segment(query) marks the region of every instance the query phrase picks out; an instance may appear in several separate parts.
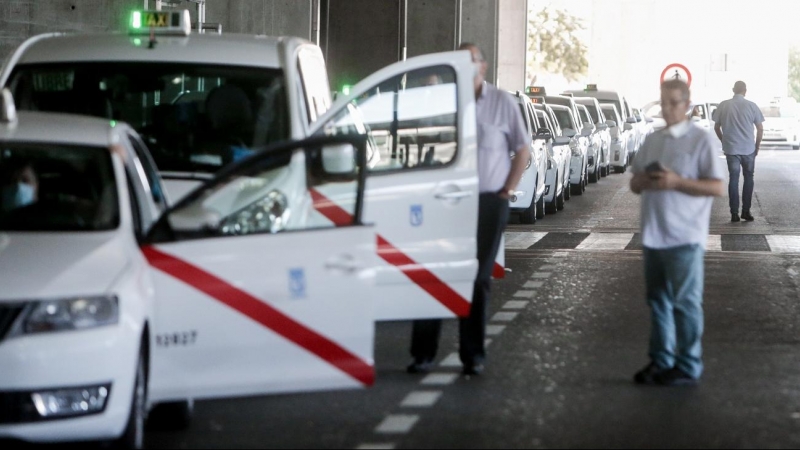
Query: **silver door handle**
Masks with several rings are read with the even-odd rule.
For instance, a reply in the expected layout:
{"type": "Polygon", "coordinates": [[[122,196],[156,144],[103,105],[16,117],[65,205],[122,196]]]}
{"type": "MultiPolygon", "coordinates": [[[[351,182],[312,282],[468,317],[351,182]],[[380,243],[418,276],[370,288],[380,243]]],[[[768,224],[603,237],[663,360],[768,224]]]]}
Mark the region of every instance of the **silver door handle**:
{"type": "Polygon", "coordinates": [[[362,265],[353,258],[349,256],[343,256],[345,257],[335,258],[328,260],[325,264],[325,269],[329,270],[333,270],[340,271],[350,274],[362,269],[362,265]]]}
{"type": "Polygon", "coordinates": [[[457,191],[455,192],[443,193],[435,195],[435,198],[441,200],[447,200],[460,199],[472,196],[472,191],[457,191]]]}

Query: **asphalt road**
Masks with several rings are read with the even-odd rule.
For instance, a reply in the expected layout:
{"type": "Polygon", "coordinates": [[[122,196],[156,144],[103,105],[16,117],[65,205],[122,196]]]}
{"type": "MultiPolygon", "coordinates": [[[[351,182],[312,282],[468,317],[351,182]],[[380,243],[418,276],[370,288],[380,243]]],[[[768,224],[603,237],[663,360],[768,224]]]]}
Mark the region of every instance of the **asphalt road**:
{"type": "Polygon", "coordinates": [[[612,175],[589,187],[585,195],[569,201],[565,210],[532,226],[510,225],[506,265],[514,272],[495,284],[487,373],[471,380],[458,376],[459,368],[450,364],[457,340],[455,323],[445,326],[441,364],[433,378],[406,375],[410,323],[386,323],[378,325],[376,352],[378,382],[368,391],[290,395],[197,403],[194,425],[184,432],[149,432],[146,444],[152,448],[520,448],[644,447],[649,448],[779,448],[800,446],[800,310],[800,176],[800,152],[764,151],[757,161],[755,223],[730,224],[726,197],[715,203],[707,265],[705,346],[707,370],[701,387],[686,389],[634,387],[631,375],[647,363],[648,310],[645,304],[638,224],[638,199],[627,190],[628,175],[612,175]]]}

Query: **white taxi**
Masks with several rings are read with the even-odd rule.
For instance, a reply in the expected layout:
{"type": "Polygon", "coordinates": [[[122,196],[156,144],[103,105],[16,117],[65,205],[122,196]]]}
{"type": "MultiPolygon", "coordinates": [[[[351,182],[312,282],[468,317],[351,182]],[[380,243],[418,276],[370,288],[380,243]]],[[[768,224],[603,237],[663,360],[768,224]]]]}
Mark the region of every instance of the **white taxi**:
{"type": "Polygon", "coordinates": [[[633,155],[628,150],[628,141],[634,138],[630,132],[633,128],[627,123],[628,128],[622,128],[622,119],[614,104],[606,103],[600,105],[607,120],[611,137],[611,166],[616,173],[624,173],[630,164],[630,159],[633,155]]]}
{"type": "Polygon", "coordinates": [[[204,184],[167,212],[159,177],[135,130],[122,123],[76,116],[21,112],[16,117],[9,92],[3,91],[3,119],[0,125],[0,368],[0,438],[42,443],[106,439],[124,447],[141,448],[147,412],[156,407],[186,414],[192,399],[244,396],[283,392],[366,387],[374,382],[373,362],[375,271],[368,261],[375,250],[374,230],[361,224],[366,153],[363,137],[323,138],[279,145],[236,164],[204,184]],[[349,221],[327,226],[312,220],[318,200],[313,192],[324,188],[350,197],[349,221]],[[264,254],[280,254],[281,258],[265,258],[264,254]]]}
{"type": "Polygon", "coordinates": [[[546,182],[547,171],[551,163],[543,140],[536,138],[536,124],[531,113],[533,106],[528,97],[520,92],[508,92],[513,96],[517,103],[530,140],[531,157],[526,167],[524,174],[517,187],[510,203],[511,212],[519,214],[520,222],[524,224],[533,224],[538,220],[544,218],[547,208],[545,201],[546,194],[549,194],[546,182]]]}
{"type": "MultiPolygon", "coordinates": [[[[131,123],[147,143],[164,179],[171,201],[176,201],[226,167],[273,143],[316,136],[351,134],[368,135],[369,173],[364,210],[365,220],[374,223],[379,247],[373,257],[378,266],[377,283],[385,288],[384,294],[376,298],[377,320],[396,320],[463,317],[469,313],[477,266],[476,233],[478,204],[477,141],[473,80],[475,71],[468,51],[426,55],[396,63],[366,78],[332,104],[324,57],[319,47],[302,39],[190,33],[187,12],[134,12],[130,33],[91,35],[51,35],[32,38],[17,49],[0,76],[0,83],[12,89],[20,109],[87,114],[131,123]],[[142,23],[177,25],[142,29],[142,23]]],[[[330,207],[319,210],[317,219],[330,225],[347,216],[341,211],[348,206],[326,197],[330,207]]]]}

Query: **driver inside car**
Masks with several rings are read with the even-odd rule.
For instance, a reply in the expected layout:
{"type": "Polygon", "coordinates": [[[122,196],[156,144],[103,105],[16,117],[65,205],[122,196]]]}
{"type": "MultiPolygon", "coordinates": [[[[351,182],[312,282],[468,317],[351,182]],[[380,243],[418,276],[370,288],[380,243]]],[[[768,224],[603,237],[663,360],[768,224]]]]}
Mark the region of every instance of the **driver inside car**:
{"type": "Polygon", "coordinates": [[[18,161],[4,164],[5,167],[0,166],[0,185],[2,189],[0,208],[0,212],[9,212],[35,203],[38,199],[38,189],[39,185],[36,173],[31,163],[18,161]]]}

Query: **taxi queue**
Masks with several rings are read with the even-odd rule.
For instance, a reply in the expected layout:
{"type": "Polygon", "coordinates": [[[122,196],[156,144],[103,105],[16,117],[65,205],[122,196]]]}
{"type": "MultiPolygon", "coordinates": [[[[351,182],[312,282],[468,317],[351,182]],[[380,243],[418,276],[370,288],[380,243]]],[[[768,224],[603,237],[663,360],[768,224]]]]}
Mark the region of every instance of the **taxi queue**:
{"type": "MultiPolygon", "coordinates": [[[[129,32],[97,35],[41,35],[24,42],[0,72],[0,181],[0,368],[0,438],[32,442],[107,441],[126,448],[141,448],[148,415],[176,428],[189,424],[194,400],[291,392],[370,387],[374,381],[373,343],[375,321],[465,317],[468,313],[477,266],[475,234],[478,194],[473,65],[468,51],[426,55],[393,64],[364,79],[347,95],[332,102],[321,49],[301,39],[192,34],[188,12],[137,11],[131,16],[129,32]]],[[[542,97],[515,93],[537,150],[526,176],[534,182],[520,188],[514,205],[525,220],[561,209],[568,193],[580,195],[588,182],[608,174],[615,141],[598,135],[622,123],[604,120],[599,102],[585,102],[582,95],[542,97]]]]}

